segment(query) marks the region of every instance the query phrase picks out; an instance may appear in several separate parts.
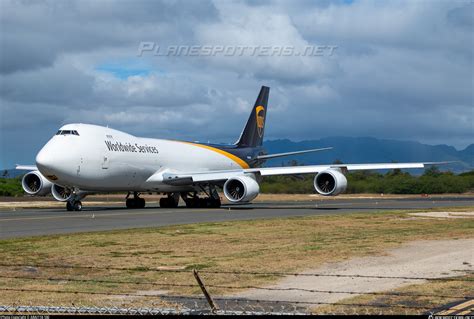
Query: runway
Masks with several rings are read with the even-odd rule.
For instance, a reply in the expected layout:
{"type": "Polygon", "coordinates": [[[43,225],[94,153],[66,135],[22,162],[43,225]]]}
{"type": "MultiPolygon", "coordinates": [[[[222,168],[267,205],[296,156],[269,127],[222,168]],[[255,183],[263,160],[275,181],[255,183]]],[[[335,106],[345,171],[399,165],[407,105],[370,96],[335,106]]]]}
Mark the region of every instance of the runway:
{"type": "Polygon", "coordinates": [[[190,209],[183,207],[171,209],[161,208],[151,205],[147,208],[130,210],[120,206],[99,207],[92,202],[85,203],[83,212],[68,212],[63,209],[29,209],[0,212],[0,239],[4,239],[44,235],[65,234],[83,232],[113,230],[208,222],[215,222],[303,216],[313,216],[335,214],[348,214],[358,212],[378,213],[382,211],[403,209],[408,210],[437,208],[442,207],[459,207],[474,206],[474,197],[445,197],[434,199],[430,198],[406,199],[338,199],[285,203],[260,203],[238,206],[224,206],[219,209],[190,209]]]}

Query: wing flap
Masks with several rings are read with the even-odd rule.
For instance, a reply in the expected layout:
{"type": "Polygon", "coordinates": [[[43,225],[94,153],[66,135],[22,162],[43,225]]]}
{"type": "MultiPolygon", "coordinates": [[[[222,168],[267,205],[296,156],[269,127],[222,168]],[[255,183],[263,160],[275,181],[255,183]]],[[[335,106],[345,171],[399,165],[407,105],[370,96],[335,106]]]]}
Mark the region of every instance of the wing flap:
{"type": "Polygon", "coordinates": [[[194,183],[211,182],[220,181],[224,181],[234,176],[245,174],[243,169],[238,170],[209,171],[193,172],[185,172],[163,171],[159,171],[154,174],[147,179],[146,183],[149,184],[160,183],[177,186],[190,185],[194,183]]]}

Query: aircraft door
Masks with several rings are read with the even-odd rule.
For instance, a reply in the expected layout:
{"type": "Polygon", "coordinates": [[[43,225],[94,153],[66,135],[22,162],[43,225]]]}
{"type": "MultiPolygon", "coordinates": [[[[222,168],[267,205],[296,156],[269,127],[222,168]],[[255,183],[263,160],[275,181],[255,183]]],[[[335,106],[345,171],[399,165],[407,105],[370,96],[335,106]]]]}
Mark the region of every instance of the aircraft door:
{"type": "Polygon", "coordinates": [[[108,169],[109,167],[109,156],[108,152],[106,152],[103,154],[102,165],[102,169],[108,169]]]}
{"type": "Polygon", "coordinates": [[[76,171],[78,178],[81,174],[81,167],[83,164],[83,157],[81,157],[80,160],[79,164],[77,168],[77,171],[76,171]]]}

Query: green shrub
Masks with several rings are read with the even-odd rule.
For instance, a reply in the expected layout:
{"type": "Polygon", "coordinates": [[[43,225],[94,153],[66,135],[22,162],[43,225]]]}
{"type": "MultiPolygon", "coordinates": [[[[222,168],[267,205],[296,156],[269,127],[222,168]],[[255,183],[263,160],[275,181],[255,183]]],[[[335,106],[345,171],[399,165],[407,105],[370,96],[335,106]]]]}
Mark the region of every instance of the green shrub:
{"type": "Polygon", "coordinates": [[[0,178],[0,196],[20,196],[24,195],[24,192],[21,185],[21,177],[16,177],[18,178],[0,178]]]}

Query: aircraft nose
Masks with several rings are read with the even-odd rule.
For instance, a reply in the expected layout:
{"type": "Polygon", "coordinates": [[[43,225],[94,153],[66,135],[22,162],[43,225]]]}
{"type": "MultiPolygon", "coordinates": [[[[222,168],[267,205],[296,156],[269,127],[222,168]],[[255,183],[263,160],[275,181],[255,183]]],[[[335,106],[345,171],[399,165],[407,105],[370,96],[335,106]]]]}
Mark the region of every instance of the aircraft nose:
{"type": "Polygon", "coordinates": [[[36,158],[36,164],[39,170],[45,169],[44,170],[50,169],[54,166],[54,162],[51,154],[47,152],[46,147],[43,147],[37,155],[36,158]]]}
{"type": "Polygon", "coordinates": [[[38,169],[45,177],[60,181],[65,181],[77,175],[77,159],[78,155],[76,151],[71,151],[74,145],[63,139],[58,139],[53,137],[38,153],[36,157],[36,165],[38,169]]]}

